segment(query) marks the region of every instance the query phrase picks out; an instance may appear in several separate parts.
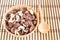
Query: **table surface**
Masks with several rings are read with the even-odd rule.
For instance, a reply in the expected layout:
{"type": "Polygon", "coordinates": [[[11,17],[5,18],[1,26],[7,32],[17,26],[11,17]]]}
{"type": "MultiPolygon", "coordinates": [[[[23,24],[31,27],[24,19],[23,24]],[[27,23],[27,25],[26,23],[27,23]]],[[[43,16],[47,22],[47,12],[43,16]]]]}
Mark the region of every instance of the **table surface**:
{"type": "MultiPolygon", "coordinates": [[[[60,0],[0,0],[0,40],[60,40],[60,0]],[[36,12],[39,4],[40,5],[41,5],[42,10],[43,9],[44,16],[44,20],[45,20],[47,24],[49,24],[50,31],[48,33],[44,34],[40,33],[37,28],[37,30],[36,30],[31,34],[27,36],[23,37],[15,37],[10,34],[7,32],[2,24],[3,20],[2,22],[3,18],[3,17],[6,12],[11,6],[18,5],[18,4],[23,5],[23,4],[28,6],[32,6],[35,10],[36,12]]],[[[39,18],[40,20],[40,17],[39,18]]]]}

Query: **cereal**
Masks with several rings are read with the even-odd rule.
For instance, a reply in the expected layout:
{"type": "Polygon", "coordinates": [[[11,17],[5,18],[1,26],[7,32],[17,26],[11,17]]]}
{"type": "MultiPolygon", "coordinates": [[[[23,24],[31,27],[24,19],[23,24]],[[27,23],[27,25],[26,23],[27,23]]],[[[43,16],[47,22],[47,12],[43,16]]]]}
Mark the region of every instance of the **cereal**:
{"type": "Polygon", "coordinates": [[[21,8],[17,11],[18,10],[11,11],[13,12],[8,15],[7,13],[6,19],[6,23],[7,27],[6,27],[11,33],[20,35],[24,35],[29,33],[33,31],[37,23],[37,21],[36,19],[35,21],[36,17],[33,13],[34,13],[33,10],[27,10],[27,8],[21,8]],[[7,16],[8,16],[8,17],[7,18],[7,16]],[[9,20],[8,21],[8,19],[9,19],[9,20]]]}

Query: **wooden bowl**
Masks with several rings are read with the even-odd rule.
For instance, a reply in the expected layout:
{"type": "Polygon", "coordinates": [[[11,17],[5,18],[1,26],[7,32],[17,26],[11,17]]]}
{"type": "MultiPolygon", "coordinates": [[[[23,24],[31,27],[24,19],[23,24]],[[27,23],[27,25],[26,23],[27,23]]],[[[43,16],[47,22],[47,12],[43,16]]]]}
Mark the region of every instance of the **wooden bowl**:
{"type": "Polygon", "coordinates": [[[3,25],[8,33],[16,37],[22,37],[27,36],[33,33],[34,33],[35,29],[36,31],[39,24],[39,14],[40,13],[36,12],[35,11],[32,7],[24,5],[17,5],[12,7],[8,10],[7,11],[4,15],[3,18],[3,25]],[[34,30],[31,32],[25,35],[16,35],[7,30],[5,21],[6,19],[6,15],[10,12],[15,9],[20,9],[21,8],[26,8],[30,10],[34,10],[32,11],[35,12],[35,16],[37,17],[37,24],[34,30]]]}

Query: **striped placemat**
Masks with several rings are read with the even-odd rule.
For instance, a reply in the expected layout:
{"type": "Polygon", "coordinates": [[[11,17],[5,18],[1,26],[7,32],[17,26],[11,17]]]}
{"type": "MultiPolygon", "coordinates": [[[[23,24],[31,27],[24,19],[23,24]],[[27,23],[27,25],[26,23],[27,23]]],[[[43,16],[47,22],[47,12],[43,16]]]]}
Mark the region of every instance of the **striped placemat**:
{"type": "Polygon", "coordinates": [[[59,27],[60,23],[60,0],[0,0],[0,40],[60,40],[60,25],[59,27]],[[36,32],[35,30],[34,33],[31,34],[31,35],[24,37],[15,37],[10,34],[7,32],[6,31],[3,25],[2,24],[3,20],[2,22],[4,14],[11,6],[18,5],[18,4],[23,5],[24,4],[28,6],[32,6],[35,10],[36,11],[38,6],[36,5],[41,5],[41,7],[43,10],[44,14],[44,18],[47,24],[49,24],[50,28],[50,31],[48,33],[44,34],[40,33],[37,28],[36,32]]]}

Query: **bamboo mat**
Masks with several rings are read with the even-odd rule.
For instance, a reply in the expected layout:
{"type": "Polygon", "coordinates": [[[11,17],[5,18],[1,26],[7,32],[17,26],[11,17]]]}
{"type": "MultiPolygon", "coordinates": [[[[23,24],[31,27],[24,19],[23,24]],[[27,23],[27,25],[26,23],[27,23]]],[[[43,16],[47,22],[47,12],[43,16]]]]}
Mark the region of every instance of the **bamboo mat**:
{"type": "Polygon", "coordinates": [[[60,25],[59,27],[60,23],[60,0],[0,0],[0,40],[60,40],[60,25]],[[49,23],[50,29],[50,30],[47,34],[43,34],[38,31],[38,29],[35,31],[33,31],[35,32],[30,35],[25,37],[15,37],[10,34],[7,32],[6,31],[3,25],[2,24],[3,20],[2,22],[4,14],[11,6],[17,5],[18,4],[23,5],[24,4],[28,6],[32,6],[36,11],[37,9],[37,5],[39,5],[40,3],[42,10],[43,8],[44,16],[44,20],[45,20],[48,25],[49,23]]]}

